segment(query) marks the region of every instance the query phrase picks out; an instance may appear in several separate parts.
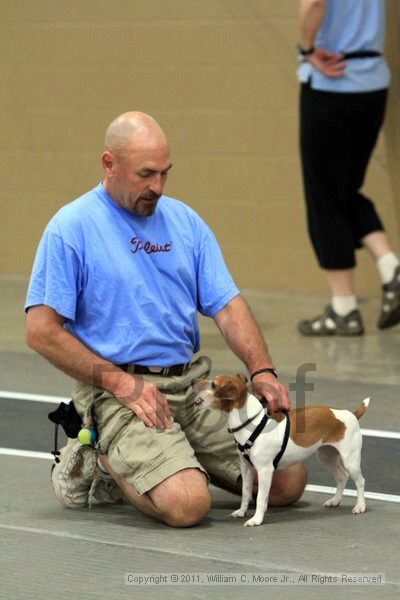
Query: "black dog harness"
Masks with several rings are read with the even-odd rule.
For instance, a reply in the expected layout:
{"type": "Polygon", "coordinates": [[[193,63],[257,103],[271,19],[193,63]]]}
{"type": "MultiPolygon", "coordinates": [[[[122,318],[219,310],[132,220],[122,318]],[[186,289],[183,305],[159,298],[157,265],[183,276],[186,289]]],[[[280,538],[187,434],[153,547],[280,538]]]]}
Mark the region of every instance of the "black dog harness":
{"type": "MultiPolygon", "coordinates": [[[[267,425],[269,418],[267,412],[252,433],[245,444],[240,444],[234,437],[238,451],[252,464],[249,454],[249,452],[255,441],[267,425]]],[[[285,432],[281,448],[280,450],[273,460],[274,469],[276,469],[286,449],[290,432],[290,419],[287,410],[282,410],[285,414],[286,420],[285,432]]],[[[267,402],[263,397],[260,401],[262,405],[262,409],[258,413],[247,420],[242,424],[235,428],[228,428],[228,433],[234,433],[244,428],[256,418],[264,409],[267,405],[267,402]]]]}

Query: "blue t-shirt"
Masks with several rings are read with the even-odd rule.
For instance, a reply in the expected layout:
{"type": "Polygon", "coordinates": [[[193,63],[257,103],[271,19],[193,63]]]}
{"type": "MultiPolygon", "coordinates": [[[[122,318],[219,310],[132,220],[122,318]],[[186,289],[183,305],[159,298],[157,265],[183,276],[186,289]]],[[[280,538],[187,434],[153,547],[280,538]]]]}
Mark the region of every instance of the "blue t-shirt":
{"type": "Polygon", "coordinates": [[[202,219],[191,209],[179,201],[163,196],[159,200],[155,213],[148,217],[135,215],[117,205],[100,184],[96,188],[59,210],[46,227],[37,251],[29,286],[25,309],[37,305],[49,306],[66,319],[65,327],[87,347],[102,357],[116,364],[131,363],[153,366],[167,366],[188,362],[199,349],[200,344],[197,311],[206,316],[212,317],[239,293],[225,265],[220,249],[212,232],[202,219]]]}
{"type": "MultiPolygon", "coordinates": [[[[383,52],[385,32],[385,0],[326,0],[326,6],[324,18],[313,45],[335,53],[347,53],[365,50],[383,52]]],[[[310,81],[313,89],[324,91],[339,92],[367,92],[388,88],[390,81],[390,72],[384,57],[379,57],[351,59],[347,61],[343,77],[333,78],[325,76],[307,61],[302,62],[298,70],[298,79],[304,83],[310,81]]]]}

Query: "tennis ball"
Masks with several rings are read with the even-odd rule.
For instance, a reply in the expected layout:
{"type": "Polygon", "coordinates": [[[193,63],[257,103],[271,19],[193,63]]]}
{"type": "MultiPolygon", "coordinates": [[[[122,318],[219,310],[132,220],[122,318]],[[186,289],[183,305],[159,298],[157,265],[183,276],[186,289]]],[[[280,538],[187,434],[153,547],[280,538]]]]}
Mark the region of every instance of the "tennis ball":
{"type": "Polygon", "coordinates": [[[79,442],[83,445],[92,445],[95,441],[95,433],[92,429],[88,428],[84,428],[79,431],[78,436],[79,442]]]}

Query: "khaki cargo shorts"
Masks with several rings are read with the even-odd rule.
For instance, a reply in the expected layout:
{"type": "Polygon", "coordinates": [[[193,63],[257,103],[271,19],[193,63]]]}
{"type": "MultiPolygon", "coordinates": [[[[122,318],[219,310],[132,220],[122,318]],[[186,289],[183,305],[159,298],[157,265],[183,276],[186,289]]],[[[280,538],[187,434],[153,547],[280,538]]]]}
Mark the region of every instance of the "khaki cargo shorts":
{"type": "Polygon", "coordinates": [[[240,463],[233,437],[227,431],[227,417],[224,413],[196,407],[194,403],[195,396],[192,385],[197,379],[207,377],[211,368],[211,360],[204,356],[197,359],[182,376],[162,377],[158,375],[145,375],[144,379],[154,384],[167,398],[173,417],[172,429],[166,430],[158,430],[147,426],[129,409],[121,404],[108,391],[78,382],[72,396],[76,407],[85,424],[94,419],[98,430],[98,449],[101,454],[106,454],[112,468],[132,485],[141,496],[168,477],[183,469],[196,468],[205,473],[211,481],[222,484],[235,485],[240,474],[240,463]]]}

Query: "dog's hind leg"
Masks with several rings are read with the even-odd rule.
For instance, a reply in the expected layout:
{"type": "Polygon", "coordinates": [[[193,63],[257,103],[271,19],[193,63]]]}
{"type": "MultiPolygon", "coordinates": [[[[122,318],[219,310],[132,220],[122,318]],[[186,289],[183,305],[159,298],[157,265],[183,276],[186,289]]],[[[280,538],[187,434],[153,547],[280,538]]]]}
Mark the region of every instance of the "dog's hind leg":
{"type": "Polygon", "coordinates": [[[364,513],[366,508],[364,492],[365,484],[365,480],[362,475],[360,466],[361,460],[361,444],[360,448],[356,450],[350,455],[342,456],[343,463],[350,476],[353,480],[357,489],[357,502],[352,511],[353,515],[364,513]]]}
{"type": "Polygon", "coordinates": [[[334,496],[326,501],[322,506],[329,507],[335,507],[340,504],[348,477],[348,474],[343,465],[340,454],[333,446],[322,446],[317,450],[317,454],[319,461],[329,472],[333,472],[336,480],[337,486],[336,492],[334,496]]]}

